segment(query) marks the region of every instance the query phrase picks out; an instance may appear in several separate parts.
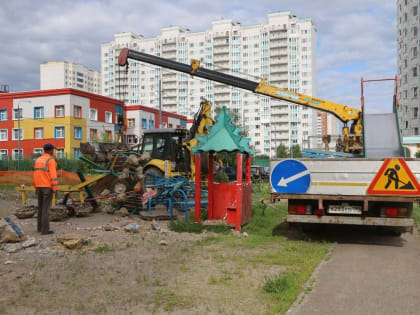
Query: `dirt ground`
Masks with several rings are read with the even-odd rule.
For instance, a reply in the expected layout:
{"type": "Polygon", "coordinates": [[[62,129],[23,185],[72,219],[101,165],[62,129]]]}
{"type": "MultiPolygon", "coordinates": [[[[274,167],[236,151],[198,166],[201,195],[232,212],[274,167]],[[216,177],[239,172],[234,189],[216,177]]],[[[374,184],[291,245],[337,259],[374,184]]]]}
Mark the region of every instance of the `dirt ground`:
{"type": "MultiPolygon", "coordinates": [[[[36,231],[36,218],[18,220],[26,235],[32,236],[39,240],[39,245],[11,254],[0,250],[0,313],[11,314],[161,314],[264,314],[274,302],[272,298],[261,289],[265,277],[277,274],[286,267],[276,264],[268,264],[258,258],[279,250],[282,245],[274,243],[257,247],[223,246],[210,232],[199,234],[169,232],[168,222],[160,221],[161,232],[153,230],[150,221],[143,221],[137,215],[126,218],[102,213],[95,213],[88,217],[70,218],[63,222],[51,222],[51,228],[55,231],[54,235],[41,236],[36,231]],[[83,251],[64,250],[55,248],[57,236],[72,232],[82,234],[95,245],[95,249],[83,251]],[[104,231],[99,229],[103,224],[122,226],[128,222],[137,222],[140,226],[140,233],[133,234],[122,231],[104,231]],[[163,239],[168,245],[159,245],[163,239]]],[[[18,204],[13,192],[0,200],[0,218],[13,213],[18,204]]],[[[245,237],[232,234],[232,238],[245,237]]]]}

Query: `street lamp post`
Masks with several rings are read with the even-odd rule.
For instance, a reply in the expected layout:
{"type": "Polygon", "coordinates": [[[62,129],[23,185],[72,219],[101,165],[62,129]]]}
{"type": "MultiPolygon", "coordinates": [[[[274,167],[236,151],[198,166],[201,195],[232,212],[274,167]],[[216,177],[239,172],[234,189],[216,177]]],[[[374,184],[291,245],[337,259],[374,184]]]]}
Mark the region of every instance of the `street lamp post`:
{"type": "Polygon", "coordinates": [[[159,128],[162,128],[162,81],[160,78],[159,83],[159,128]]]}

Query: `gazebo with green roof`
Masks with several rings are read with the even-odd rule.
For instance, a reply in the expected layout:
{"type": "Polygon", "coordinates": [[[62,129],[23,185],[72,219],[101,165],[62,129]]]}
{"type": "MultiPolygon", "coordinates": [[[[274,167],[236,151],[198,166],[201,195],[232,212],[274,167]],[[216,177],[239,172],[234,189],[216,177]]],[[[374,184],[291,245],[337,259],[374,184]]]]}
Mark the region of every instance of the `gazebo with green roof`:
{"type": "Polygon", "coordinates": [[[255,152],[249,146],[250,139],[239,135],[240,129],[232,124],[232,118],[227,112],[224,106],[221,111],[215,118],[216,122],[215,125],[207,126],[209,133],[202,136],[195,136],[198,141],[198,146],[191,148],[196,154],[195,195],[195,221],[199,222],[201,214],[201,209],[200,205],[201,197],[201,153],[206,152],[209,154],[208,165],[209,174],[208,179],[208,220],[224,220],[230,225],[234,225],[235,229],[239,231],[242,225],[248,223],[251,217],[252,187],[250,170],[251,162],[250,155],[255,152]],[[214,183],[213,170],[214,152],[237,152],[237,177],[235,182],[231,183],[214,183]],[[245,182],[242,177],[243,170],[243,155],[246,155],[246,171],[245,182]]]}

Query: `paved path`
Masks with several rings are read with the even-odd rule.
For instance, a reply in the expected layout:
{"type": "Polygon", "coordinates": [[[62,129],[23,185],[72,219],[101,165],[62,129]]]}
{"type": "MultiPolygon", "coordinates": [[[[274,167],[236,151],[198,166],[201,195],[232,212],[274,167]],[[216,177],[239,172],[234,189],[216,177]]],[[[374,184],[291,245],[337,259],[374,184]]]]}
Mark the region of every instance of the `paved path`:
{"type": "Polygon", "coordinates": [[[311,292],[307,294],[301,303],[295,303],[287,314],[370,314],[420,314],[420,236],[417,231],[412,234],[403,234],[401,238],[388,236],[382,236],[375,233],[369,233],[355,237],[340,235],[331,259],[321,264],[314,275],[316,281],[311,292]]]}

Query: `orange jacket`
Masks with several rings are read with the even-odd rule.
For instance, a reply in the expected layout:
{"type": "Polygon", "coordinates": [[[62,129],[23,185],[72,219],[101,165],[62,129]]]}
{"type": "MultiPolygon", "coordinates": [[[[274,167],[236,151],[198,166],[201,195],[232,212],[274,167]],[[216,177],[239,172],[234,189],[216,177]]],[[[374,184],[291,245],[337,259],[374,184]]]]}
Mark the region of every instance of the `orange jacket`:
{"type": "Polygon", "coordinates": [[[56,170],[57,164],[54,157],[48,154],[43,153],[45,154],[36,159],[34,166],[33,179],[33,183],[35,188],[45,187],[50,188],[54,191],[58,190],[58,181],[57,174],[56,170]]]}

